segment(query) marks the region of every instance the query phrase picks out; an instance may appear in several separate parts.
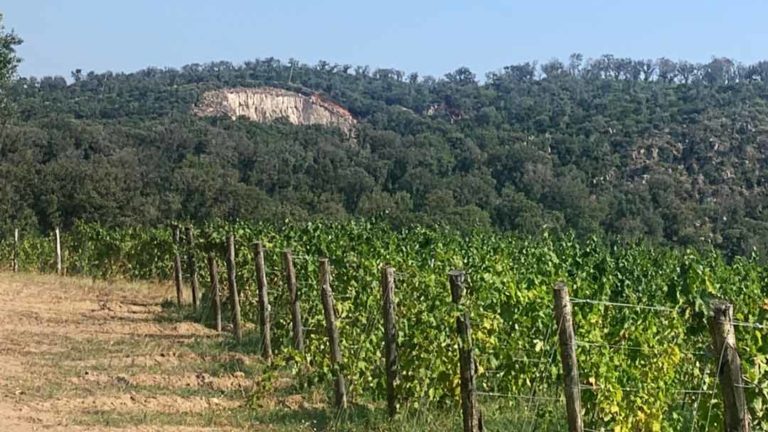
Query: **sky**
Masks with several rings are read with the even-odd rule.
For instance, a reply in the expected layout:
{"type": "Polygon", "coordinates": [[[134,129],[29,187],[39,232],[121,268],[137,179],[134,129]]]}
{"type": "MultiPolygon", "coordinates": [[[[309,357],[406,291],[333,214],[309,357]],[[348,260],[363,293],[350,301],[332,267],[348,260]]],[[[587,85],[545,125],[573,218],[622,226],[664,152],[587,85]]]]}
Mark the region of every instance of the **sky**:
{"type": "Polygon", "coordinates": [[[768,0],[674,0],[616,1],[580,0],[569,1],[433,0],[277,0],[3,0],[0,6],[6,30],[14,29],[25,41],[18,51],[23,60],[18,72],[23,76],[61,75],[68,78],[72,70],[128,72],[148,67],[179,67],[186,64],[225,60],[237,63],[256,58],[296,59],[313,65],[321,59],[332,63],[386,67],[438,77],[465,65],[481,76],[504,66],[529,61],[565,60],[576,51],[591,59],[607,53],[636,59],[665,57],[704,63],[714,56],[724,56],[746,63],[768,59],[768,0]]]}

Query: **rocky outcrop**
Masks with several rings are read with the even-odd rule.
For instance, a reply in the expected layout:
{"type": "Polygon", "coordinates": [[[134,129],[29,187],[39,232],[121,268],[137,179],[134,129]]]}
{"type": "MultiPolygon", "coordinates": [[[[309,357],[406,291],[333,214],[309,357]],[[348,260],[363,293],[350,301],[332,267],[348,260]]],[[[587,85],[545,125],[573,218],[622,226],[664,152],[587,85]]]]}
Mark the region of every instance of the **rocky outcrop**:
{"type": "Polygon", "coordinates": [[[357,122],[352,115],[343,107],[316,94],[308,96],[298,93],[271,87],[259,87],[257,88],[230,88],[205,92],[193,110],[196,115],[203,116],[227,116],[233,119],[243,117],[254,121],[267,123],[280,119],[284,119],[293,124],[300,125],[321,125],[339,128],[350,137],[357,122]]]}

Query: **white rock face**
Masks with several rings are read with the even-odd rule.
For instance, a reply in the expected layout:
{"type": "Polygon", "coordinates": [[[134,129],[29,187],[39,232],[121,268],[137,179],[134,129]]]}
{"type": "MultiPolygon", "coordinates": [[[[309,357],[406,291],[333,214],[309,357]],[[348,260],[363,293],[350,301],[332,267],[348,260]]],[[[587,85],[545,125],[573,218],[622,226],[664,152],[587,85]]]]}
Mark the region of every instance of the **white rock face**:
{"type": "Polygon", "coordinates": [[[281,89],[268,87],[256,88],[233,88],[210,91],[203,94],[193,112],[200,116],[227,116],[233,119],[244,117],[254,121],[266,123],[283,118],[293,124],[300,125],[311,125],[316,124],[334,127],[338,127],[350,137],[357,122],[350,113],[342,107],[317,95],[307,96],[297,93],[281,89]]]}

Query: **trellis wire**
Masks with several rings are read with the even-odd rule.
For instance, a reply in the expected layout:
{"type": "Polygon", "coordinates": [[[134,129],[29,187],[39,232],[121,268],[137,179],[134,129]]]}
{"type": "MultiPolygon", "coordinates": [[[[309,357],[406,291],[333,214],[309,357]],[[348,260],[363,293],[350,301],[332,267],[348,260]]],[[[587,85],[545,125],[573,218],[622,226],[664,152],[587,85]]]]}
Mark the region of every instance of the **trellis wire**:
{"type": "Polygon", "coordinates": [[[651,305],[642,305],[626,303],[605,301],[586,299],[577,298],[571,297],[571,303],[575,304],[578,303],[582,303],[613,306],[618,307],[641,309],[658,311],[669,312],[678,312],[677,309],[661,306],[651,305]]]}
{"type": "MultiPolygon", "coordinates": [[[[583,303],[644,310],[672,313],[677,313],[679,309],[656,305],[645,305],[597,300],[577,298],[572,297],[570,301],[574,304],[583,303]]],[[[708,408],[707,427],[708,428],[712,405],[716,390],[716,384],[711,392],[705,389],[674,389],[670,392],[685,394],[697,394],[697,401],[693,412],[692,431],[696,424],[696,412],[698,408],[699,399],[702,394],[713,394],[708,408]]],[[[601,347],[639,351],[659,351],[659,349],[654,347],[648,347],[634,346],[626,344],[618,344],[598,343],[587,341],[583,341],[576,338],[576,346],[601,347]]],[[[708,356],[710,353],[703,351],[690,351],[680,350],[681,353],[699,356],[708,356]]],[[[739,322],[733,324],[738,325],[760,328],[768,328],[768,327],[761,324],[739,322]]],[[[599,390],[602,388],[596,386],[580,385],[580,389],[599,390]]],[[[625,387],[618,387],[623,391],[641,391],[641,388],[625,387]]],[[[584,428],[583,431],[597,431],[594,429],[584,428]]]]}
{"type": "Polygon", "coordinates": [[[698,421],[697,413],[699,404],[701,399],[701,394],[706,394],[706,378],[708,375],[706,371],[702,376],[702,382],[701,389],[704,391],[696,396],[696,401],[694,404],[692,419],[691,426],[691,432],[694,431],[698,421]]]}
{"type": "Polygon", "coordinates": [[[509,394],[503,393],[491,392],[477,391],[476,394],[482,396],[486,396],[504,398],[517,399],[532,400],[536,400],[557,401],[562,400],[562,397],[534,396],[530,395],[509,394]]]}
{"type": "MultiPolygon", "coordinates": [[[[522,357],[505,357],[505,360],[520,362],[529,363],[546,363],[547,361],[543,359],[528,358],[522,357]]],[[[486,374],[493,374],[498,373],[509,372],[506,370],[484,370],[483,372],[486,374]]]]}
{"type": "MultiPolygon", "coordinates": [[[[713,386],[712,390],[712,394],[708,408],[707,421],[704,430],[707,431],[709,425],[712,407],[715,398],[717,387],[717,380],[715,380],[713,386]]],[[[719,368],[722,363],[723,358],[725,350],[728,344],[725,342],[722,347],[718,362],[717,363],[717,368],[719,368]]],[[[727,341],[730,332],[731,326],[727,326],[727,331],[723,340],[727,341]]]]}
{"type": "MultiPolygon", "coordinates": [[[[537,416],[539,401],[546,401],[559,400],[563,397],[536,396],[536,377],[534,377],[530,395],[478,391],[477,394],[483,396],[498,397],[520,399],[534,404],[533,417],[537,416]]],[[[576,304],[582,303],[663,312],[678,312],[679,309],[655,305],[645,305],[587,299],[571,297],[571,303],[576,304]]],[[[715,399],[717,382],[715,381],[712,391],[706,390],[706,375],[705,373],[702,389],[672,389],[667,391],[675,393],[699,395],[695,404],[692,426],[692,430],[695,430],[697,417],[696,413],[701,394],[712,394],[708,409],[707,420],[705,428],[708,428],[711,418],[712,405],[715,399]]],[[[576,346],[603,347],[650,352],[659,351],[658,347],[631,346],[625,343],[619,344],[598,343],[576,339],[576,346]]],[[[509,357],[508,360],[542,364],[551,363],[557,349],[556,345],[551,353],[549,361],[545,360],[546,350],[542,351],[540,359],[536,359],[520,357],[509,357]]],[[[737,321],[732,321],[733,326],[767,329],[768,325],[760,323],[737,321]]],[[[363,335],[368,334],[374,323],[372,316],[373,311],[369,303],[363,335]]],[[[419,276],[413,269],[402,271],[396,271],[395,276],[401,280],[419,276]]],[[[580,385],[580,389],[598,391],[607,387],[580,385]]],[[[293,255],[293,259],[310,261],[316,258],[305,255],[293,255]]],[[[696,355],[710,355],[703,351],[686,351],[680,350],[681,353],[696,355]]],[[[623,391],[642,391],[643,389],[635,387],[617,387],[623,391]]],[[[282,275],[280,268],[271,268],[267,272],[272,275],[282,275]]],[[[356,296],[349,294],[335,296],[341,299],[351,299],[356,296]]],[[[548,328],[544,341],[548,341],[552,328],[548,328]]],[[[339,411],[335,421],[337,426],[343,412],[339,411]]],[[[316,331],[321,331],[322,329],[307,327],[303,330],[316,331]]],[[[361,344],[356,351],[356,358],[363,348],[361,344]]],[[[755,388],[755,385],[739,385],[744,388],[755,388]]],[[[500,373],[503,371],[484,371],[488,374],[500,373]]],[[[541,368],[537,367],[534,372],[537,376],[541,368]]],[[[725,345],[720,356],[721,362],[724,354],[725,345]]],[[[585,431],[594,431],[595,429],[584,428],[585,431]]],[[[527,418],[524,425],[528,425],[527,418]]],[[[535,427],[535,418],[532,426],[535,427]]]]}
{"type": "MultiPolygon", "coordinates": [[[[531,431],[535,430],[536,423],[539,405],[539,401],[538,398],[535,402],[531,424],[531,431]]],[[[550,353],[549,362],[547,362],[551,364],[553,360],[555,352],[557,351],[557,344],[554,344],[554,346],[550,353]]],[[[557,327],[557,333],[559,333],[563,323],[563,317],[561,317],[557,327]]],[[[548,326],[547,334],[545,337],[545,343],[549,338],[552,327],[548,326]]],[[[532,384],[532,391],[531,396],[535,395],[535,384],[532,384]]],[[[546,351],[542,351],[542,360],[545,352],[546,351]]],[[[527,426],[527,419],[523,426],[527,426]]]]}
{"type": "MultiPolygon", "coordinates": [[[[598,347],[602,347],[640,351],[653,351],[657,352],[661,350],[661,349],[653,347],[648,347],[636,346],[624,344],[616,344],[600,343],[588,341],[575,340],[577,346],[598,347]]],[[[705,351],[695,351],[679,350],[680,353],[687,354],[705,356],[711,355],[705,351]]]]}
{"type": "MultiPolygon", "coordinates": [[[[374,321],[373,316],[374,311],[371,311],[370,305],[367,305],[366,317],[365,318],[366,325],[362,335],[369,334],[374,321]]],[[[345,409],[339,408],[333,424],[335,425],[333,430],[337,430],[341,420],[342,413],[345,413],[345,409]]],[[[365,345],[361,343],[352,358],[359,359],[360,353],[365,345]]],[[[353,394],[353,390],[356,383],[352,380],[349,385],[349,392],[353,394]]],[[[335,293],[333,297],[337,297],[335,293]]],[[[337,320],[341,317],[337,316],[337,320]]]]}
{"type": "Polygon", "coordinates": [[[768,329],[768,325],[757,323],[746,322],[738,321],[732,321],[731,323],[735,326],[739,326],[746,327],[762,329],[768,329]]]}
{"type": "MultiPolygon", "coordinates": [[[[590,390],[597,391],[605,389],[618,389],[623,391],[632,392],[642,391],[644,389],[637,387],[606,387],[586,385],[579,385],[580,389],[585,389],[590,390]]],[[[707,394],[712,393],[707,390],[693,389],[665,389],[665,391],[669,391],[673,393],[690,394],[707,394]]]]}

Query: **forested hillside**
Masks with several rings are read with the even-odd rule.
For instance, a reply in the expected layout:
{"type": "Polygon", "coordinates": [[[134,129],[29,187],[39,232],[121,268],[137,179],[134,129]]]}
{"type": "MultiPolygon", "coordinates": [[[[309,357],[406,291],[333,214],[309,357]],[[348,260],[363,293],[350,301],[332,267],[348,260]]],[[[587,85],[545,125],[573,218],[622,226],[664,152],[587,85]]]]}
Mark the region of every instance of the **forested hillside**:
{"type": "Polygon", "coordinates": [[[160,224],[176,218],[197,221],[219,218],[270,220],[324,218],[382,217],[397,225],[414,222],[488,227],[530,233],[573,230],[579,236],[596,235],[702,247],[713,245],[731,255],[765,252],[768,237],[768,61],[749,66],[718,58],[707,64],[622,59],[608,55],[592,60],[574,54],[569,61],[507,66],[480,79],[466,67],[436,79],[389,69],[373,69],[320,62],[314,66],[265,58],[236,65],[225,62],[185,66],[180,69],[147,69],[132,73],[73,73],[68,83],[63,77],[23,78],[12,80],[7,92],[14,114],[3,119],[0,141],[0,228],[5,233],[11,223],[44,230],[56,225],[71,226],[77,219],[112,225],[160,224]],[[352,140],[336,128],[196,117],[191,110],[204,91],[218,88],[267,86],[320,95],[348,109],[359,123],[352,140]]]}

